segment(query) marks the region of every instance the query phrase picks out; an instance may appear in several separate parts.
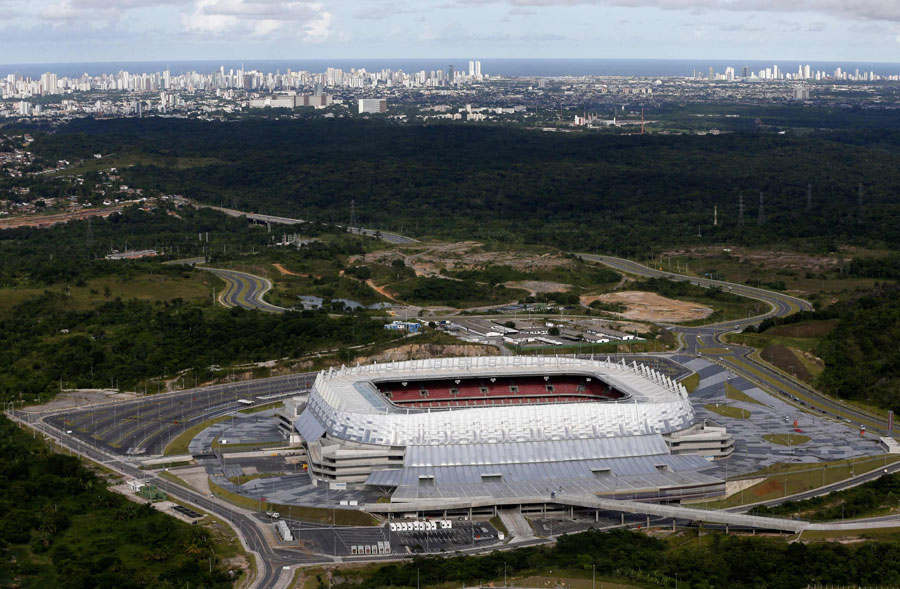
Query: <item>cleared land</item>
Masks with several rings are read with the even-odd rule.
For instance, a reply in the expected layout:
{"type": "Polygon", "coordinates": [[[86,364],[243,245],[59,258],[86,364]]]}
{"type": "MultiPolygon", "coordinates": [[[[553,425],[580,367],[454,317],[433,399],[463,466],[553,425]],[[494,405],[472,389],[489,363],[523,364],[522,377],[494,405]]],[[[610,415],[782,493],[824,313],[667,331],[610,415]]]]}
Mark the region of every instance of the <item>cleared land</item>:
{"type": "Polygon", "coordinates": [[[677,322],[692,321],[705,318],[713,313],[713,309],[709,306],[672,299],[653,293],[638,291],[622,291],[594,296],[582,297],[582,304],[589,304],[595,300],[599,300],[605,303],[620,303],[626,305],[626,310],[618,315],[627,319],[640,321],[667,322],[677,322]]]}
{"type": "Polygon", "coordinates": [[[187,278],[167,275],[143,274],[133,277],[105,277],[88,280],[83,287],[71,285],[56,285],[52,287],[32,288],[0,288],[0,311],[7,311],[23,301],[42,295],[45,291],[58,292],[66,295],[65,302],[66,306],[75,310],[84,310],[118,297],[127,300],[134,298],[142,300],[163,301],[179,298],[187,300],[209,296],[213,285],[219,286],[218,278],[199,272],[190,274],[187,278]]]}

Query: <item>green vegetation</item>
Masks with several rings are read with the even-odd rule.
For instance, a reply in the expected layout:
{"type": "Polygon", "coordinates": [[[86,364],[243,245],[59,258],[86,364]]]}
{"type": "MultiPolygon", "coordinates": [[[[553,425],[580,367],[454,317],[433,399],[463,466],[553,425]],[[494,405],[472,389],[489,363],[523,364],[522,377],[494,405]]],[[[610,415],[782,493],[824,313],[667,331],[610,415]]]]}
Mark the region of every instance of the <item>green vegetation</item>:
{"type": "MultiPolygon", "coordinates": [[[[632,137],[608,134],[549,133],[499,126],[431,125],[395,125],[373,121],[309,120],[258,120],[220,123],[195,120],[147,119],[77,120],[51,134],[37,134],[33,150],[46,160],[89,158],[93,150],[129,155],[160,154],[206,165],[183,167],[159,160],[120,171],[127,185],[189,196],[211,204],[311,218],[348,218],[351,200],[365,225],[414,234],[548,244],[567,250],[642,253],[665,244],[689,245],[715,243],[760,244],[806,242],[823,251],[837,251],[836,241],[874,247],[900,244],[900,208],[893,196],[900,179],[900,133],[893,127],[896,117],[882,110],[872,116],[889,124],[878,129],[786,135],[754,132],[752,121],[733,119],[746,125],[744,132],[709,136],[644,136],[639,143],[632,137]],[[765,192],[766,223],[737,226],[738,189],[752,202],[758,191],[765,192]],[[809,182],[814,183],[814,209],[807,212],[803,196],[809,182]],[[865,183],[866,208],[857,210],[857,186],[865,183]],[[719,225],[711,226],[709,219],[713,204],[719,205],[719,225]]],[[[805,109],[788,109],[779,115],[786,119],[809,116],[805,109]]]]}
{"type": "Polygon", "coordinates": [[[212,365],[265,360],[286,357],[294,358],[313,351],[389,340],[393,337],[383,327],[383,322],[359,314],[332,319],[325,311],[292,312],[278,315],[239,309],[212,308],[210,302],[186,303],[179,300],[168,303],[117,299],[86,311],[71,309],[62,295],[49,293],[16,306],[12,317],[0,318],[0,398],[11,399],[24,392],[27,399],[38,397],[46,399],[62,388],[96,388],[114,385],[127,390],[151,379],[186,371],[185,381],[205,380],[211,376],[212,365]]]}
{"type": "Polygon", "coordinates": [[[277,401],[257,406],[239,410],[240,413],[247,414],[252,414],[283,407],[283,401],[277,401]]]}
{"type": "Polygon", "coordinates": [[[452,271],[445,273],[449,276],[465,280],[472,280],[493,285],[497,285],[509,282],[530,280],[547,281],[571,285],[575,287],[586,288],[617,283],[623,277],[618,273],[610,269],[586,263],[579,258],[573,258],[574,267],[559,267],[552,269],[521,270],[507,266],[497,266],[493,265],[480,269],[452,271]]]}
{"type": "Polygon", "coordinates": [[[797,446],[809,442],[811,438],[805,435],[792,433],[784,434],[776,434],[766,434],[762,437],[767,441],[774,444],[785,446],[797,446]]]}
{"type": "Polygon", "coordinates": [[[187,429],[171,441],[166,447],[164,451],[165,456],[175,455],[175,456],[187,454],[189,452],[188,448],[191,440],[207,428],[215,424],[232,418],[227,415],[223,415],[195,425],[187,429]]]}
{"type": "Polygon", "coordinates": [[[524,548],[482,556],[418,557],[406,562],[339,571],[343,581],[333,586],[339,589],[388,587],[446,587],[503,579],[504,569],[511,578],[539,576],[548,577],[554,582],[560,578],[590,579],[594,569],[599,577],[640,586],[674,587],[677,578],[679,587],[690,589],[719,587],[748,588],[800,589],[811,584],[861,585],[896,584],[900,581],[900,542],[848,545],[833,543],[789,543],[776,538],[742,537],[710,533],[700,539],[692,532],[664,540],[631,531],[616,530],[611,532],[592,531],[561,537],[554,546],[524,548]]]}
{"type": "Polygon", "coordinates": [[[764,477],[764,481],[730,496],[723,500],[702,503],[702,508],[719,509],[761,502],[808,491],[886,466],[900,460],[900,456],[863,457],[847,460],[815,464],[778,463],[754,473],[750,473],[741,477],[749,479],[764,477]]]}
{"type": "Polygon", "coordinates": [[[894,512],[900,507],[900,474],[884,476],[856,487],[801,501],[791,501],[772,507],[762,507],[755,510],[757,514],[778,516],[795,515],[811,521],[830,521],[851,518],[869,517],[894,512]]]}
{"type": "Polygon", "coordinates": [[[760,405],[765,405],[765,404],[744,393],[729,383],[725,382],[725,394],[726,398],[737,401],[760,405]]]}
{"type": "Polygon", "coordinates": [[[685,378],[680,381],[685,387],[689,393],[693,393],[699,385],[700,377],[699,373],[694,372],[689,376],[685,378]]]}
{"type": "Polygon", "coordinates": [[[106,481],[82,465],[77,458],[54,453],[3,416],[0,420],[0,502],[4,515],[0,522],[0,585],[38,588],[127,587],[156,586],[232,587],[232,576],[220,568],[211,533],[198,526],[191,526],[157,511],[149,505],[138,504],[106,489],[106,481]]]}
{"type": "Polygon", "coordinates": [[[704,408],[717,414],[726,417],[737,419],[748,419],[751,414],[748,410],[728,405],[706,404],[704,408]]]}
{"type": "Polygon", "coordinates": [[[469,279],[461,280],[455,280],[433,277],[418,277],[390,284],[388,288],[396,297],[408,302],[420,304],[437,304],[455,307],[473,307],[500,303],[513,302],[525,296],[527,292],[517,289],[511,289],[497,285],[492,286],[469,279]]]}
{"type": "Polygon", "coordinates": [[[900,348],[896,345],[900,334],[900,287],[893,285],[882,287],[851,303],[845,304],[837,324],[822,341],[817,348],[819,356],[825,363],[825,368],[817,382],[824,390],[837,396],[851,400],[871,402],[875,405],[900,413],[900,348]]]}
{"type": "Polygon", "coordinates": [[[495,529],[504,534],[508,541],[510,539],[510,535],[508,530],[499,515],[491,518],[489,522],[495,529]]]}

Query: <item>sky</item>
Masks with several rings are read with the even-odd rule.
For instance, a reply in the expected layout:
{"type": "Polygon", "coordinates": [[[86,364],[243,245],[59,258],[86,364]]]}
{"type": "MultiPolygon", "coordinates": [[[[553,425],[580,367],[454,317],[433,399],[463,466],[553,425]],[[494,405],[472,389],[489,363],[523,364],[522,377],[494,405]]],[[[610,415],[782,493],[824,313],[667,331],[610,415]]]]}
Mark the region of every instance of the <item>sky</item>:
{"type": "Polygon", "coordinates": [[[465,57],[504,58],[777,59],[817,61],[900,61],[900,0],[0,0],[0,63],[32,63],[241,59],[317,59],[465,57]]]}

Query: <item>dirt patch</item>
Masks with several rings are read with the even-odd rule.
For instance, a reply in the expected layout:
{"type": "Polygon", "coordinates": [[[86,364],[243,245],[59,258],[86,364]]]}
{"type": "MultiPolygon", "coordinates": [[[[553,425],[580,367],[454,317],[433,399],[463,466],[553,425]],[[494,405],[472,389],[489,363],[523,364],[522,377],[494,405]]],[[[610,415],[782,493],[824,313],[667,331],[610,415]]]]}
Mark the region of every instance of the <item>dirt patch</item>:
{"type": "Polygon", "coordinates": [[[171,473],[186,482],[189,486],[205,495],[209,495],[211,493],[209,485],[209,476],[205,467],[193,467],[170,469],[171,473]]]}
{"type": "Polygon", "coordinates": [[[760,357],[788,374],[794,375],[804,381],[809,382],[813,380],[813,375],[809,372],[804,364],[797,356],[793,348],[781,345],[772,345],[764,348],[760,353],[760,357]]]}
{"type": "Polygon", "coordinates": [[[837,323],[837,319],[830,319],[828,320],[812,321],[790,325],[781,325],[772,328],[763,333],[774,335],[803,338],[813,338],[824,337],[834,328],[837,323]]]}
{"type": "Polygon", "coordinates": [[[279,263],[273,263],[272,265],[279,271],[281,275],[295,276],[300,277],[321,279],[321,275],[298,273],[296,273],[288,269],[279,263]]]}
{"type": "Polygon", "coordinates": [[[775,480],[770,480],[753,489],[753,494],[758,497],[763,497],[777,491],[783,490],[783,483],[775,480]]]}
{"type": "Polygon", "coordinates": [[[426,344],[409,344],[390,349],[371,356],[360,357],[355,360],[363,364],[375,361],[379,362],[400,361],[430,358],[443,357],[498,355],[499,351],[496,347],[483,345],[456,345],[426,344]]]}
{"type": "MultiPolygon", "coordinates": [[[[558,253],[544,253],[524,251],[495,251],[485,250],[482,243],[471,241],[437,244],[409,253],[402,251],[384,251],[369,253],[361,258],[365,262],[373,262],[388,264],[399,257],[408,266],[414,270],[417,276],[443,276],[442,272],[452,270],[480,270],[490,266],[507,266],[521,271],[530,272],[574,267],[574,262],[558,253]]],[[[350,258],[354,261],[360,258],[350,258]]]]}
{"type": "Polygon", "coordinates": [[[402,304],[402,302],[397,299],[382,286],[378,286],[370,279],[364,281],[370,288],[379,294],[387,298],[392,301],[402,304]]]}
{"type": "MultiPolygon", "coordinates": [[[[608,303],[620,303],[626,305],[626,311],[616,314],[625,318],[640,321],[682,322],[705,318],[712,314],[713,310],[709,307],[695,303],[680,301],[664,297],[657,294],[639,291],[623,291],[585,298],[589,299],[586,304],[597,300],[608,303]]],[[[586,303],[583,299],[582,304],[586,303]]]]}
{"type": "Polygon", "coordinates": [[[526,280],[524,281],[512,281],[504,283],[505,287],[527,290],[532,297],[539,293],[560,293],[567,292],[571,287],[571,285],[546,281],[526,280]]]}

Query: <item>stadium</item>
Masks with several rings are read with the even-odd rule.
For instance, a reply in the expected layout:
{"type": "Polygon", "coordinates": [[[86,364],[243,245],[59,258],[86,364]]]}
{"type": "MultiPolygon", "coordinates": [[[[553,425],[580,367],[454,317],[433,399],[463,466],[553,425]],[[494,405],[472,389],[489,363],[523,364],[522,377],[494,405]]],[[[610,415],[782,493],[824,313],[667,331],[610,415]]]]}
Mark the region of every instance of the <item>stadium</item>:
{"type": "Polygon", "coordinates": [[[527,503],[538,497],[545,501],[559,493],[652,501],[669,501],[722,495],[724,482],[701,471],[710,468],[710,460],[730,454],[734,443],[722,428],[696,421],[685,387],[643,364],[563,357],[529,356],[498,356],[431,359],[345,367],[319,373],[308,397],[298,397],[286,406],[284,416],[295,438],[308,452],[309,472],[315,482],[336,489],[371,489],[390,497],[391,503],[432,499],[447,502],[477,498],[498,504],[527,503]]]}

